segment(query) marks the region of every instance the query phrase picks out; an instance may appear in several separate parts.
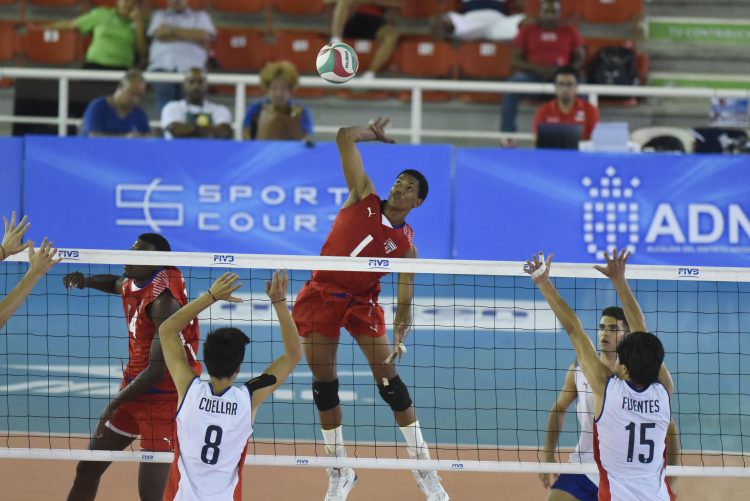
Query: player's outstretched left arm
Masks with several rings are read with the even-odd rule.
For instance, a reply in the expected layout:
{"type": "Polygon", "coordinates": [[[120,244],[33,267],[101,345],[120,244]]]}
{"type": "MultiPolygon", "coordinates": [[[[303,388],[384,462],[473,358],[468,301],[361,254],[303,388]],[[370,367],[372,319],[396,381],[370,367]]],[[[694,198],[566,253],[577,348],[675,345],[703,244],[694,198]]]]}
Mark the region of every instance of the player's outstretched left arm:
{"type": "Polygon", "coordinates": [[[568,333],[575,350],[577,358],[594,394],[597,404],[597,411],[600,410],[606,384],[612,373],[606,365],[602,363],[591,340],[582,328],[580,321],[574,312],[563,299],[549,278],[552,261],[554,255],[550,253],[545,262],[543,252],[533,255],[532,260],[527,261],[524,269],[532,278],[557,318],[568,333]]]}
{"type": "MultiPolygon", "coordinates": [[[[24,244],[20,244],[22,249],[29,248],[29,268],[27,272],[24,276],[8,295],[0,301],[0,328],[4,325],[20,306],[31,291],[38,282],[51,268],[55,264],[60,262],[61,258],[55,259],[58,249],[54,248],[54,244],[45,238],[37,251],[34,250],[33,242],[29,242],[24,244]]],[[[10,246],[11,250],[17,247],[10,246]]]]}
{"type": "Polygon", "coordinates": [[[284,349],[284,353],[270,364],[264,371],[263,375],[247,383],[252,389],[254,381],[262,381],[264,377],[270,384],[252,390],[252,418],[254,422],[256,412],[260,406],[289,376],[300,361],[302,353],[297,329],[289,310],[286,299],[288,287],[288,278],[286,269],[282,271],[276,270],[273,275],[271,282],[266,281],[266,292],[274,308],[279,323],[284,349]]]}
{"type": "MultiPolygon", "coordinates": [[[[623,306],[623,310],[631,332],[648,332],[644,314],[625,277],[626,265],[632,253],[624,249],[619,251],[615,247],[610,255],[606,250],[603,254],[606,266],[594,265],[595,269],[610,279],[623,306]]],[[[659,371],[659,381],[671,396],[674,389],[673,380],[664,362],[659,371]]]]}
{"type": "Polygon", "coordinates": [[[179,335],[201,312],[209,307],[216,301],[223,300],[230,302],[240,302],[240,299],[231,295],[243,285],[238,281],[239,275],[227,272],[217,279],[207,292],[202,294],[192,301],[183,306],[168,318],[162,322],[158,332],[164,359],[176,387],[178,395],[178,407],[191,382],[196,375],[188,362],[184,347],[179,335]]]}
{"type": "MultiPolygon", "coordinates": [[[[385,361],[386,364],[391,363],[396,357],[400,363],[402,354],[406,352],[406,348],[404,343],[406,336],[412,325],[412,313],[413,291],[414,273],[398,273],[397,300],[397,304],[394,322],[394,330],[393,351],[385,361]]],[[[404,257],[416,259],[418,257],[416,247],[412,246],[404,257]]]]}

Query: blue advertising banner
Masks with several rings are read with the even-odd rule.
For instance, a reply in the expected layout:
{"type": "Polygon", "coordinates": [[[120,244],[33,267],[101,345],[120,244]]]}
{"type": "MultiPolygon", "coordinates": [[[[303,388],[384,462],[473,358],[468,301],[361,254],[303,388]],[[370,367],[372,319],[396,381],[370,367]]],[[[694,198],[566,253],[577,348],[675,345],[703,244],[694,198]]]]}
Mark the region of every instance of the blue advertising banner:
{"type": "Polygon", "coordinates": [[[615,246],[634,251],[632,263],[651,264],[725,266],[750,266],[750,156],[635,154],[609,154],[472,148],[456,150],[456,198],[454,258],[466,259],[526,260],[537,250],[554,251],[558,260],[566,262],[592,262],[600,259],[602,251],[615,246]]]}
{"type": "Polygon", "coordinates": [[[0,138],[0,171],[2,174],[2,183],[0,183],[0,217],[5,216],[10,218],[12,211],[21,212],[21,192],[22,176],[23,154],[23,138],[0,138]]]}
{"type": "MultiPolygon", "coordinates": [[[[340,205],[346,200],[348,192],[341,168],[336,144],[323,142],[310,149],[297,142],[242,142],[187,140],[182,141],[31,137],[26,140],[25,205],[37,232],[48,233],[60,247],[127,249],[142,232],[162,232],[176,251],[191,251],[318,255],[340,205]]],[[[451,148],[447,146],[416,146],[367,143],[359,145],[366,171],[384,199],[399,171],[410,167],[423,171],[430,183],[430,193],[424,205],[410,214],[408,221],[415,230],[415,243],[422,258],[450,258],[451,240],[451,148]]]]}

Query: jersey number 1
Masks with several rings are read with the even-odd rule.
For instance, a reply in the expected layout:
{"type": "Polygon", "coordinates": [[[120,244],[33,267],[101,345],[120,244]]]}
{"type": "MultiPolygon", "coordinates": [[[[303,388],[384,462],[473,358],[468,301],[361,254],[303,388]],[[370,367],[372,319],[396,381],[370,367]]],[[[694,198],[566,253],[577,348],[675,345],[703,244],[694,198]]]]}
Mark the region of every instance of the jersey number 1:
{"type": "MultiPolygon", "coordinates": [[[[640,444],[648,447],[648,455],[640,454],[638,456],[639,462],[644,464],[652,462],[654,454],[654,441],[646,438],[646,433],[648,429],[656,428],[656,423],[641,423],[640,428],[640,444]]],[[[634,454],[636,424],[632,422],[624,428],[629,431],[627,462],[632,462],[634,454]]]]}
{"type": "Polygon", "coordinates": [[[223,431],[221,427],[214,425],[207,426],[204,442],[205,444],[201,451],[201,459],[205,464],[214,465],[218,462],[220,451],[219,446],[221,443],[223,431]],[[215,433],[215,437],[211,436],[215,433]]]}

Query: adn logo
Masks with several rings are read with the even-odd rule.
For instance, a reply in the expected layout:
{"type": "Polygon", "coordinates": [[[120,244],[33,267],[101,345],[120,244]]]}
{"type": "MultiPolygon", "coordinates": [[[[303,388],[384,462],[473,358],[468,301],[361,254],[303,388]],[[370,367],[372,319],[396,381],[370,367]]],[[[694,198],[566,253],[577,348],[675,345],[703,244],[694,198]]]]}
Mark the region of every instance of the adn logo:
{"type": "Polygon", "coordinates": [[[309,464],[309,460],[305,459],[301,459],[299,458],[297,459],[296,460],[296,464],[301,465],[305,465],[309,464]]]}
{"type": "Polygon", "coordinates": [[[64,260],[79,260],[80,256],[79,251],[75,250],[70,250],[60,249],[58,252],[58,256],[64,260]]]}
{"type": "Polygon", "coordinates": [[[698,278],[700,274],[700,268],[691,268],[679,267],[678,270],[678,277],[689,278],[698,278]]]}
{"type": "Polygon", "coordinates": [[[213,264],[220,264],[233,265],[235,261],[235,257],[233,255],[223,254],[214,254],[213,257],[213,264]]]}
{"type": "Polygon", "coordinates": [[[452,463],[451,465],[451,469],[456,470],[460,470],[464,468],[464,464],[462,463],[452,463]]]}
{"type": "Polygon", "coordinates": [[[369,259],[368,264],[368,268],[373,269],[388,269],[389,267],[389,259],[369,259]]]}

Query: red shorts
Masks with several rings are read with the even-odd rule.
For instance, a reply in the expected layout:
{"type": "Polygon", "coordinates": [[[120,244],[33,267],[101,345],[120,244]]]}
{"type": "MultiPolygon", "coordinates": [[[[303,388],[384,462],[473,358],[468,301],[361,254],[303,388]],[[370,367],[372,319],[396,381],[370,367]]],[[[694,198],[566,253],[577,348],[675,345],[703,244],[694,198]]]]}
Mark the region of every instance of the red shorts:
{"type": "Polygon", "coordinates": [[[342,327],[346,328],[352,336],[363,335],[374,337],[379,337],[386,334],[386,329],[384,313],[378,302],[378,293],[374,292],[355,296],[333,285],[308,281],[299,292],[296,298],[293,309],[293,318],[297,326],[299,335],[305,337],[314,332],[318,333],[330,338],[338,338],[342,327]]]}
{"type": "Polygon", "coordinates": [[[173,443],[175,435],[176,403],[176,398],[170,397],[144,397],[132,401],[126,402],[120,406],[107,424],[110,429],[118,434],[134,438],[140,436],[141,449],[148,451],[169,452],[173,450],[173,443]]]}

